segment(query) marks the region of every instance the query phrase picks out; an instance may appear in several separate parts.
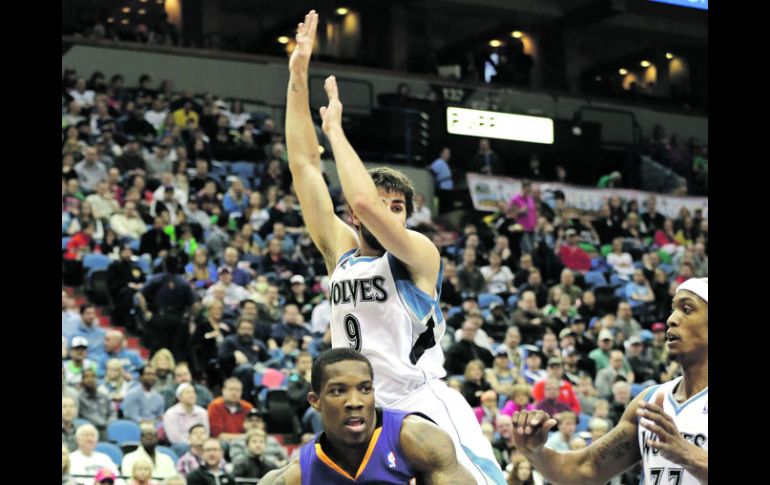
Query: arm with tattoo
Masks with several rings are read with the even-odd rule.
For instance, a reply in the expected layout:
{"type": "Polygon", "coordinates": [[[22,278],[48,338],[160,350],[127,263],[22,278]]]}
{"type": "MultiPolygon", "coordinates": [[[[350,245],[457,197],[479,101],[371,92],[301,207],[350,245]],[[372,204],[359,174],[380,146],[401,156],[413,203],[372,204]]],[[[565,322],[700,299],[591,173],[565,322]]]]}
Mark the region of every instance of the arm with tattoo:
{"type": "Polygon", "coordinates": [[[451,483],[457,485],[472,485],[476,483],[472,476],[457,460],[454,444],[448,434],[431,422],[417,416],[412,415],[405,418],[402,425],[400,436],[400,442],[403,452],[411,464],[421,475],[426,485],[451,483]]]}

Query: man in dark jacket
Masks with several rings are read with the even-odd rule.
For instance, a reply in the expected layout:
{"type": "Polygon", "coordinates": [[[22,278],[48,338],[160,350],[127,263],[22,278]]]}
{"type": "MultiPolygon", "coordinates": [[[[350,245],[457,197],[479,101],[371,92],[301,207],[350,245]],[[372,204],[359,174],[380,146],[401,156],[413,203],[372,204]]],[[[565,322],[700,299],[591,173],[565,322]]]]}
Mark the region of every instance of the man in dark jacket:
{"type": "Polygon", "coordinates": [[[233,476],[225,471],[221,465],[224,452],[221,444],[217,438],[210,438],[203,442],[203,462],[200,467],[189,473],[187,477],[187,485],[235,485],[235,480],[233,476]]]}
{"type": "Polygon", "coordinates": [[[445,367],[449,374],[458,375],[464,374],[467,363],[472,360],[479,359],[484,362],[485,367],[491,367],[494,359],[491,353],[486,349],[478,345],[473,341],[476,335],[477,329],[476,325],[468,317],[462,325],[462,330],[461,339],[450,347],[446,352],[445,367]]]}

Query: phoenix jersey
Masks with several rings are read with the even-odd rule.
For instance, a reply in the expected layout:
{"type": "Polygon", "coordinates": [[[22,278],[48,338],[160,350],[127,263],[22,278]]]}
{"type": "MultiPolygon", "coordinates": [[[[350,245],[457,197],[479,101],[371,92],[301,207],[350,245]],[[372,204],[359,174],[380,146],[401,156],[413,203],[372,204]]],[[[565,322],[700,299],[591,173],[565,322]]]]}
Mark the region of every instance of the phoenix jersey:
{"type": "MultiPolygon", "coordinates": [[[[681,404],[674,400],[673,391],[681,381],[682,377],[673,380],[649,389],[644,396],[646,402],[654,402],[659,393],[664,393],[664,400],[663,411],[672,418],[682,436],[687,440],[704,450],[708,450],[708,387],[681,404]]],[[[638,425],[638,440],[644,469],[645,485],[698,485],[700,482],[680,465],[669,461],[662,456],[658,450],[647,444],[646,439],[657,440],[657,435],[638,425]]]]}
{"type": "Polygon", "coordinates": [[[405,485],[413,481],[414,472],[407,458],[403,455],[400,444],[400,432],[403,419],[411,413],[388,409],[377,408],[377,422],[374,433],[370,440],[366,453],[355,476],[352,476],[340,467],[323,451],[324,433],[319,433],[315,440],[304,445],[300,451],[301,485],[368,483],[405,485]]]}
{"type": "Polygon", "coordinates": [[[439,344],[447,326],[439,306],[443,264],[440,269],[433,296],[417,288],[404,264],[387,251],[381,257],[366,257],[356,256],[358,249],[344,253],[330,277],[331,323],[332,348],[349,347],[358,350],[370,360],[374,370],[374,383],[378,405],[389,406],[430,380],[445,376],[443,352],[439,344]]]}

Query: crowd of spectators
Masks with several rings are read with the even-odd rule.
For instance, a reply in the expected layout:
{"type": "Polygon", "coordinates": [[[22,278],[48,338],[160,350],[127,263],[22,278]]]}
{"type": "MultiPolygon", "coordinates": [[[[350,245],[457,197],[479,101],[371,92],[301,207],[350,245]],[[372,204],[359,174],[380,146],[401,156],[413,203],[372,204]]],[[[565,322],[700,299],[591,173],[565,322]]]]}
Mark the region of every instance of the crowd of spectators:
{"type": "Polygon", "coordinates": [[[685,178],[687,182],[687,193],[691,195],[708,195],[708,146],[700,143],[694,138],[686,140],[676,134],[668,136],[662,126],[656,125],[644,148],[646,152],[652,159],[685,178]]]}
{"type": "MultiPolygon", "coordinates": [[[[330,346],[328,281],[323,261],[307,234],[291,182],[282,135],[271,119],[246,113],[238,101],[177,91],[168,81],[157,85],[146,75],[129,88],[118,74],[108,81],[98,72],[86,79],[66,69],[62,90],[62,483],[100,483],[94,476],[131,483],[216,483],[226,483],[234,477],[255,479],[286,462],[321,429],[320,419],[306,401],[313,358],[330,346]],[[137,436],[128,442],[115,437],[114,428],[133,422],[137,436]],[[149,350],[148,360],[126,344],[135,337],[149,350]],[[289,412],[278,412],[270,405],[273,398],[288,404],[289,412]]],[[[410,226],[431,236],[441,251],[445,269],[440,301],[448,326],[443,342],[448,383],[466,396],[512,483],[531,483],[540,476],[513,446],[511,416],[518,409],[543,409],[558,417],[559,426],[547,444],[557,449],[577,449],[607,432],[642,386],[679,376],[679,367],[666,361],[665,324],[676,285],[692,276],[708,276],[708,223],[697,210],[669,220],[656,211],[654,196],[643,204],[611,197],[598,214],[581,214],[565,205],[563,196],[544,200],[536,184],[525,182],[521,191],[497,213],[464,226],[456,235],[434,223],[422,197],[410,226]]],[[[349,217],[339,192],[332,191],[341,218],[349,217]]]]}

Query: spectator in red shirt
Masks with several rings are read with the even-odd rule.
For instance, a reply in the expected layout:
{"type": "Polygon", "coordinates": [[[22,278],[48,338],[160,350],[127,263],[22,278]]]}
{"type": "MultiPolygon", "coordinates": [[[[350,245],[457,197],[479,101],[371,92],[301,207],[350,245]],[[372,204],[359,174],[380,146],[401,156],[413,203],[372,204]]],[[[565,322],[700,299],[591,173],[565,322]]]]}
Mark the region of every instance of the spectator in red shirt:
{"type": "Polygon", "coordinates": [[[222,396],[213,400],[208,407],[211,436],[227,442],[244,437],[245,431],[243,423],[246,416],[253,407],[250,403],[241,398],[243,386],[239,379],[231,377],[225,380],[222,391],[222,396]]]}
{"type": "Polygon", "coordinates": [[[563,364],[561,358],[557,357],[552,357],[548,360],[547,371],[547,377],[535,383],[532,389],[532,396],[537,401],[545,400],[545,383],[549,378],[557,379],[560,383],[559,393],[556,401],[568,405],[576,414],[580,414],[581,407],[578,399],[570,382],[563,377],[563,364]]]}
{"type": "Polygon", "coordinates": [[[585,273],[591,269],[591,259],[587,252],[578,246],[579,239],[576,231],[572,228],[568,228],[564,233],[566,237],[566,243],[562,243],[561,235],[562,235],[561,229],[559,232],[559,239],[556,246],[558,248],[557,253],[564,265],[574,271],[578,271],[585,273]]]}

